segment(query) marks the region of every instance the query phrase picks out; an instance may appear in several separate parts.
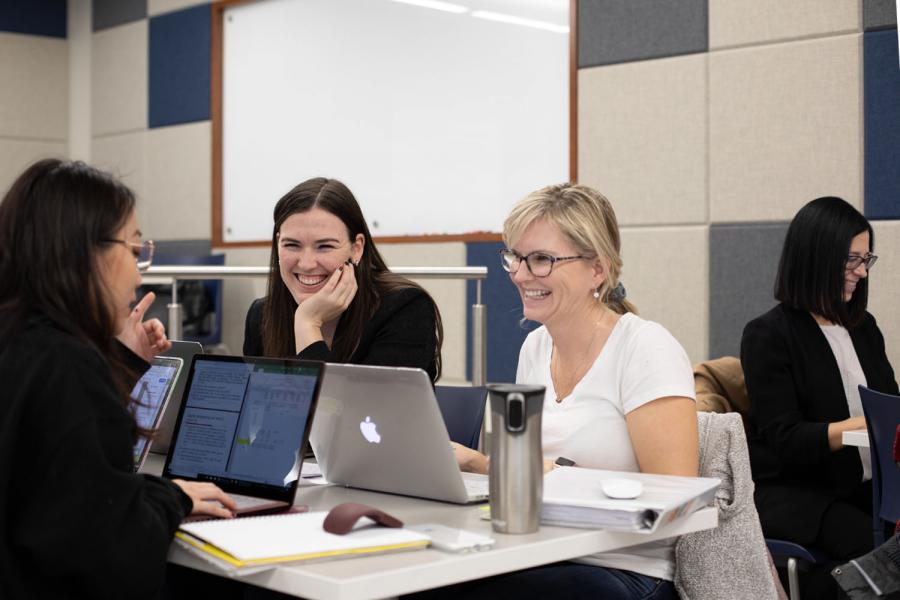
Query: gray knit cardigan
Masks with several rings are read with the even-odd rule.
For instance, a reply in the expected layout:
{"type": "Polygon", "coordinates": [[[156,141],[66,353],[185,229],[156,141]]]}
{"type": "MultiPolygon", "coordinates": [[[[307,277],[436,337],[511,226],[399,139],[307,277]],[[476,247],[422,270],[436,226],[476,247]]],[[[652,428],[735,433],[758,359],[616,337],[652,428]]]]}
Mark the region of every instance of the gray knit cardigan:
{"type": "Polygon", "coordinates": [[[741,418],[737,413],[722,414],[701,412],[697,414],[700,440],[700,476],[720,478],[721,482],[714,501],[718,511],[718,527],[680,536],[675,549],[675,584],[682,600],[746,600],[777,599],[784,593],[780,585],[776,582],[753,498],[754,489],[745,434],[741,418]]]}

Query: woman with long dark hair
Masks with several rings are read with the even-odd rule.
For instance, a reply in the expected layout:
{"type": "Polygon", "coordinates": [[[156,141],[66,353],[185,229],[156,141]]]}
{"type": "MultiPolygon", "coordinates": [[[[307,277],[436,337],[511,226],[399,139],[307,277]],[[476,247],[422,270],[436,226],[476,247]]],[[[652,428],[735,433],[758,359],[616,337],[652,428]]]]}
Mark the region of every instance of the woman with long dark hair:
{"type": "MultiPolygon", "coordinates": [[[[741,344],[741,357],[749,396],[748,441],[755,485],[755,499],[765,535],[817,547],[836,560],[850,559],[872,550],[871,469],[868,450],[843,446],[842,432],[865,427],[858,389],[859,384],[885,393],[899,393],[893,370],[886,355],[884,337],[867,309],[869,270],[875,263],[873,230],[866,218],[847,202],[837,197],[822,197],[808,203],[796,214],[787,231],[774,289],[779,305],[746,325],[741,344]]],[[[813,573],[803,592],[810,597],[834,596],[836,589],[827,564],[813,573]]]]}
{"type": "Polygon", "coordinates": [[[280,357],[294,356],[331,362],[416,367],[424,369],[434,382],[440,375],[442,332],[441,318],[434,301],[420,286],[391,272],[375,246],[357,201],[345,185],[335,179],[315,178],[299,184],[278,201],[275,208],[267,296],[254,302],[247,313],[243,354],[280,357]]]}
{"type": "Polygon", "coordinates": [[[133,192],[110,176],[81,163],[46,159],[31,166],[15,181],[0,205],[0,380],[4,383],[0,418],[0,598],[152,598],[162,583],[168,547],[181,520],[190,513],[229,517],[233,502],[213,484],[166,480],[134,473],[133,447],[138,435],[149,434],[137,429],[130,390],[154,355],[170,346],[159,320],[143,321],[143,315],[154,299],[151,293],[132,308],[142,269],[152,261],[152,242],[143,241],[136,222],[133,192]]]}

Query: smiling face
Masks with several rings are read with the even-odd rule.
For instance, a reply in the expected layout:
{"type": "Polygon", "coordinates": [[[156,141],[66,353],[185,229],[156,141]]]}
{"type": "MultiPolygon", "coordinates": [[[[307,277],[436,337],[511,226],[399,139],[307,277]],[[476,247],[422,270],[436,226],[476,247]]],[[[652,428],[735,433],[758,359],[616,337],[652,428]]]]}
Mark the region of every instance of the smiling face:
{"type": "Polygon", "coordinates": [[[99,251],[97,259],[99,272],[107,292],[110,309],[116,320],[116,332],[121,331],[130,312],[132,303],[136,300],[136,288],[141,285],[141,276],[137,266],[135,252],[141,241],[141,233],[133,210],[125,223],[114,235],[112,239],[138,244],[136,247],[120,243],[110,243],[99,251]]]}
{"type": "MultiPolygon", "coordinates": [[[[859,281],[868,276],[868,272],[866,268],[865,264],[860,264],[856,269],[845,269],[843,295],[844,302],[850,301],[859,281]]],[[[849,255],[864,257],[870,252],[870,237],[868,231],[856,235],[851,241],[849,255]]]]}
{"type": "MultiPolygon", "coordinates": [[[[515,273],[509,273],[520,294],[525,318],[548,326],[590,312],[598,304],[592,293],[605,279],[604,271],[596,260],[578,259],[555,263],[549,276],[537,278],[532,274],[523,260],[515,273]]],[[[545,219],[538,219],[527,227],[512,249],[522,256],[539,251],[556,257],[573,256],[581,254],[555,224],[545,219]]]]}
{"type": "Polygon", "coordinates": [[[321,289],[330,275],[348,260],[359,261],[363,254],[364,238],[362,234],[358,234],[352,244],[348,237],[348,229],[338,217],[320,208],[313,208],[308,211],[291,215],[282,224],[279,230],[278,243],[279,268],[282,280],[298,304],[321,289]]]}

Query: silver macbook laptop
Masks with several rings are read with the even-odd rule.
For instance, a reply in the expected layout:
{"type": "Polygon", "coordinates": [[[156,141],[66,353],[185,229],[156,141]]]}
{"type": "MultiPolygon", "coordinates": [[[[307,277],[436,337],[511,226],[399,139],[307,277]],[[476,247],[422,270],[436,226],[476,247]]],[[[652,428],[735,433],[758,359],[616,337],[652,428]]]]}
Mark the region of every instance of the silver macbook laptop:
{"type": "Polygon", "coordinates": [[[324,477],[328,482],[354,487],[463,504],[488,500],[488,476],[460,472],[428,375],[420,369],[366,366],[328,363],[326,368],[310,442],[324,477]]]}
{"type": "Polygon", "coordinates": [[[307,442],[316,405],[324,363],[314,361],[211,355],[195,355],[190,369],[184,399],[177,418],[172,442],[163,471],[164,478],[214,482],[238,503],[238,515],[288,509],[293,505],[302,464],[302,454],[307,442]]]}
{"type": "Polygon", "coordinates": [[[182,402],[188,374],[194,355],[203,353],[203,349],[200,343],[188,341],[173,341],[171,348],[161,356],[179,358],[183,361],[184,367],[178,375],[171,393],[167,409],[163,415],[159,424],[150,449],[152,453],[164,455],[168,453],[175,424],[182,402]]]}

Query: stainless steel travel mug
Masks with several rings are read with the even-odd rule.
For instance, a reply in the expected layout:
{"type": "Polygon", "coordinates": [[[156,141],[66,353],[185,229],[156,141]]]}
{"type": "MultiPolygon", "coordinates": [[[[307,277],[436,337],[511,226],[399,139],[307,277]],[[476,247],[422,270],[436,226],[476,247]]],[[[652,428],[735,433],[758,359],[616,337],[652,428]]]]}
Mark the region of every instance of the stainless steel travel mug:
{"type": "Polygon", "coordinates": [[[543,472],[541,424],[545,387],[535,385],[493,384],[488,386],[491,410],[491,455],[489,473],[490,506],[493,531],[516,534],[532,533],[538,530],[543,488],[543,472]]]}

